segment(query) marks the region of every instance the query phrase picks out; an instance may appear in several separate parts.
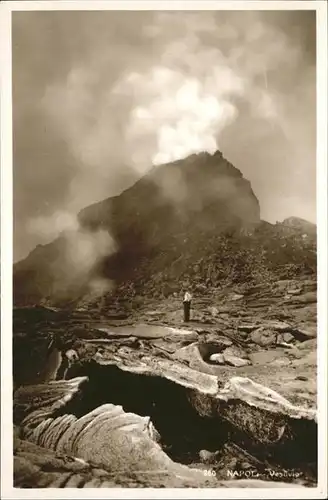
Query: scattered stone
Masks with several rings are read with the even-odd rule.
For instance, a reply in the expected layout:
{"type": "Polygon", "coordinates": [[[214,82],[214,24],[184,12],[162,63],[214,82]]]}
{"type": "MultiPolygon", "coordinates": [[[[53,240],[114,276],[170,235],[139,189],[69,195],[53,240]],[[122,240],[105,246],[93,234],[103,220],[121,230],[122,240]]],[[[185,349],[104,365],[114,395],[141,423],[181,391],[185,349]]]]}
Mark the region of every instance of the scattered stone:
{"type": "Polygon", "coordinates": [[[277,334],[276,335],[276,344],[279,345],[284,344],[284,339],[283,334],[279,333],[277,334]]]}
{"type": "Polygon", "coordinates": [[[209,310],[212,315],[213,316],[215,317],[219,315],[219,311],[217,307],[210,307],[209,310]]]}
{"type": "Polygon", "coordinates": [[[294,340],[294,336],[289,332],[287,332],[283,334],[283,338],[284,342],[290,342],[294,340]]]}
{"type": "Polygon", "coordinates": [[[224,353],[224,361],[228,364],[232,366],[239,367],[248,366],[246,365],[251,365],[251,361],[246,359],[239,358],[235,356],[227,354],[224,353]]]}
{"type": "Polygon", "coordinates": [[[215,353],[217,354],[212,354],[209,359],[212,362],[219,364],[223,364],[225,363],[225,359],[223,354],[219,353],[215,353]]]}
{"type": "Polygon", "coordinates": [[[275,331],[284,332],[289,332],[291,329],[291,325],[285,322],[275,321],[268,321],[265,326],[266,326],[275,331]]]}
{"type": "Polygon", "coordinates": [[[240,294],[233,294],[230,298],[231,301],[238,301],[244,298],[244,295],[240,294]]]}
{"type": "Polygon", "coordinates": [[[220,353],[232,345],[232,342],[228,339],[223,338],[225,337],[221,337],[219,338],[215,338],[215,340],[209,341],[207,341],[207,337],[205,342],[199,342],[198,345],[198,350],[203,360],[205,360],[205,362],[208,358],[209,360],[212,355],[220,353]]]}
{"type": "Polygon", "coordinates": [[[224,349],[228,347],[232,346],[233,342],[230,339],[223,336],[212,335],[208,335],[207,337],[206,335],[206,342],[212,344],[210,345],[216,346],[219,350],[220,348],[224,349]]]}
{"type": "Polygon", "coordinates": [[[248,355],[242,348],[235,345],[232,345],[228,347],[223,351],[224,356],[233,356],[244,359],[248,359],[248,355]]]}
{"type": "Polygon", "coordinates": [[[287,294],[292,295],[298,295],[302,292],[302,288],[297,288],[299,289],[291,289],[287,290],[287,294]]]}

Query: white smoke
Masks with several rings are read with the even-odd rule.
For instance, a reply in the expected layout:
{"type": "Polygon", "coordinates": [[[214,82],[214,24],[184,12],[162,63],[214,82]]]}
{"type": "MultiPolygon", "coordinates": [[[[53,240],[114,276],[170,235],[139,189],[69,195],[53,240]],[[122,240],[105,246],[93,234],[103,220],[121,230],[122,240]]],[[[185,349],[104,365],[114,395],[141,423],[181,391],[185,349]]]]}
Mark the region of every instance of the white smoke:
{"type": "Polygon", "coordinates": [[[203,83],[194,76],[188,77],[181,72],[162,66],[155,66],[147,74],[131,73],[126,80],[121,82],[116,92],[133,93],[136,97],[136,107],[132,110],[126,132],[127,143],[133,152],[132,161],[137,169],[139,164],[162,164],[185,157],[193,153],[205,150],[213,154],[217,149],[217,138],[224,127],[235,118],[237,110],[229,101],[229,95],[240,92],[242,87],[241,82],[225,68],[215,68],[214,73],[218,73],[218,78],[209,78],[203,83]],[[152,153],[143,147],[142,137],[156,133],[155,149],[152,153]]]}
{"type": "MultiPolygon", "coordinates": [[[[45,118],[65,140],[76,162],[76,171],[67,189],[66,202],[62,209],[49,217],[38,217],[31,220],[28,230],[39,237],[51,239],[64,230],[70,231],[68,256],[72,261],[72,269],[87,269],[107,252],[111,253],[116,246],[111,235],[98,235],[86,233],[77,225],[75,214],[83,207],[108,196],[108,191],[129,164],[139,177],[147,172],[153,164],[166,163],[200,151],[213,152],[219,148],[224,132],[236,123],[239,136],[228,139],[237,152],[243,136],[256,137],[256,146],[260,151],[262,133],[266,133],[268,125],[279,131],[286,142],[290,143],[295,165],[301,164],[305,169],[312,161],[312,135],[307,133],[306,121],[297,108],[303,95],[304,108],[311,109],[315,85],[310,68],[305,84],[295,88],[295,104],[290,94],[284,93],[284,75],[296,75],[303,56],[302,50],[276,22],[268,22],[269,14],[258,11],[240,12],[174,12],[155,12],[136,25],[132,21],[131,30],[137,31],[144,44],[141,49],[130,44],[126,50],[122,42],[92,43],[65,75],[48,85],[40,104],[45,118]],[[249,107],[249,115],[245,123],[241,117],[240,102],[249,107]]],[[[257,167],[255,179],[250,178],[256,193],[264,183],[278,183],[278,176],[269,176],[262,164],[257,167]]],[[[164,180],[163,189],[174,200],[188,195],[181,179],[175,190],[164,180]]],[[[288,162],[288,176],[283,185],[297,186],[305,178],[288,162]]],[[[276,211],[284,204],[280,201],[276,203],[276,211]]]]}
{"type": "Polygon", "coordinates": [[[66,231],[76,231],[79,229],[79,225],[76,216],[66,211],[57,211],[49,216],[40,216],[33,218],[28,221],[27,228],[27,232],[31,234],[41,234],[47,239],[51,240],[57,237],[61,232],[66,231]]]}
{"type": "Polygon", "coordinates": [[[94,278],[89,282],[90,298],[92,300],[96,299],[110,292],[114,289],[115,285],[113,281],[108,279],[102,278],[94,278]]]}
{"type": "Polygon", "coordinates": [[[262,12],[218,13],[215,21],[211,12],[156,12],[151,22],[141,26],[141,36],[152,48],[142,56],[131,47],[129,59],[122,57],[122,67],[115,81],[111,71],[116,48],[103,46],[72,68],[65,79],[48,87],[42,102],[43,109],[66,139],[79,165],[79,170],[71,184],[68,199],[76,199],[74,206],[81,208],[77,200],[83,200],[84,205],[106,196],[107,186],[125,165],[131,165],[141,176],[154,164],[169,162],[196,152],[205,150],[212,152],[220,147],[220,134],[234,121],[238,119],[237,98],[245,99],[250,105],[254,114],[282,128],[285,121],[285,111],[279,95],[270,87],[269,74],[281,67],[296,67],[302,56],[301,50],[290,42],[286,34],[263,19],[262,12]],[[131,60],[134,53],[137,62],[131,60]]]}
{"type": "Polygon", "coordinates": [[[39,217],[31,220],[27,230],[33,234],[42,234],[47,237],[53,239],[60,235],[64,244],[61,248],[61,260],[59,264],[59,269],[53,264],[56,270],[54,288],[55,291],[61,291],[67,288],[75,285],[79,286],[87,283],[91,296],[95,297],[100,296],[113,288],[112,281],[102,278],[94,278],[91,274],[95,267],[104,257],[108,257],[118,249],[114,239],[111,236],[108,231],[104,230],[90,231],[80,226],[77,217],[68,212],[59,211],[48,217],[39,217]]]}
{"type": "Polygon", "coordinates": [[[65,236],[67,243],[67,253],[66,257],[70,263],[72,272],[77,274],[82,271],[85,274],[95,266],[100,259],[113,253],[116,249],[116,245],[114,240],[106,230],[99,230],[94,232],[90,232],[81,227],[76,230],[67,232],[65,236]]]}

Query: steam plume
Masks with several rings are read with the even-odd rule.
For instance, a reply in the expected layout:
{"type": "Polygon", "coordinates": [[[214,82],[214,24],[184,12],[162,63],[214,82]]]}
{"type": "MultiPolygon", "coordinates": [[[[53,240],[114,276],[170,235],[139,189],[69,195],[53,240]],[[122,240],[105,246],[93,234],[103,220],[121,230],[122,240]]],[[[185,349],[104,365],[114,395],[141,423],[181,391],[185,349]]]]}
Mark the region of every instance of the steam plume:
{"type": "Polygon", "coordinates": [[[310,37],[315,33],[315,16],[310,12],[164,12],[109,12],[96,13],[15,13],[13,27],[14,42],[23,40],[14,53],[14,90],[16,134],[15,148],[16,188],[19,239],[32,247],[38,241],[45,242],[69,226],[78,210],[91,203],[117,193],[147,171],[152,165],[183,157],[196,151],[221,149],[251,182],[260,202],[264,218],[275,220],[293,214],[314,220],[315,216],[315,61],[310,37]],[[27,135],[31,159],[23,147],[27,135]],[[40,140],[44,125],[47,129],[45,141],[40,140]],[[36,162],[32,156],[46,148],[36,162]],[[32,58],[33,53],[40,53],[40,62],[32,58]],[[43,78],[32,78],[44,71],[43,78]]]}

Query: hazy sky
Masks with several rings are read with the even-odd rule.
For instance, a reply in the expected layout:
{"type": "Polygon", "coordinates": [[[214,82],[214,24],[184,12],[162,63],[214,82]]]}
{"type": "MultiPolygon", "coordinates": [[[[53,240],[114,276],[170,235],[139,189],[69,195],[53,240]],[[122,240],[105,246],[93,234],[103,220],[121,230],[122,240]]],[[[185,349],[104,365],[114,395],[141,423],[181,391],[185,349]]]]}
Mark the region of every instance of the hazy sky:
{"type": "Polygon", "coordinates": [[[198,150],[219,150],[249,179],[260,202],[262,218],[274,222],[293,215],[315,221],[316,151],[315,110],[315,12],[280,11],[152,12],[13,12],[14,217],[14,260],[24,257],[36,244],[49,242],[63,229],[72,223],[72,215],[86,205],[118,193],[154,163],[166,162],[198,150]]]}

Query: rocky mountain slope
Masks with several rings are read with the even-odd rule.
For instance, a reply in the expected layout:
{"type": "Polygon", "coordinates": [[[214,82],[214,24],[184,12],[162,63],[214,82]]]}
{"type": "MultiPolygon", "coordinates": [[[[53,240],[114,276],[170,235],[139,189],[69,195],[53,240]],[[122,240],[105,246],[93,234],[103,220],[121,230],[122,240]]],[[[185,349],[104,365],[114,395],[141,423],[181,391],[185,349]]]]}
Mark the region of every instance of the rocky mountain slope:
{"type": "Polygon", "coordinates": [[[235,168],[218,152],[212,156],[206,153],[191,156],[183,160],[154,168],[138,182],[118,196],[108,199],[82,210],[78,215],[79,227],[78,232],[62,234],[54,243],[38,247],[24,260],[14,266],[14,291],[16,304],[29,304],[38,302],[47,296],[52,302],[62,298],[66,300],[85,293],[93,278],[109,278],[115,285],[135,280],[136,274],[145,261],[152,261],[162,253],[170,253],[173,246],[179,252],[193,241],[199,243],[229,231],[248,230],[260,222],[259,204],[248,181],[244,179],[240,171],[235,168]],[[72,270],[81,251],[90,244],[94,244],[95,259],[89,267],[86,263],[89,247],[81,260],[81,273],[74,274],[72,270]],[[106,234],[110,236],[113,244],[106,248],[106,234]],[[102,244],[105,250],[97,254],[102,244]]]}
{"type": "Polygon", "coordinates": [[[260,220],[259,204],[248,181],[218,152],[212,156],[206,153],[195,155],[180,161],[154,168],[150,173],[120,195],[88,207],[79,213],[79,231],[63,234],[54,242],[43,246],[39,245],[27,258],[14,266],[14,298],[17,305],[29,305],[37,303],[74,306],[83,298],[92,301],[92,297],[102,295],[102,305],[112,303],[113,296],[128,299],[138,296],[164,297],[180,292],[188,283],[197,292],[207,293],[212,289],[230,284],[251,285],[267,280],[286,279],[295,275],[310,276],[316,272],[316,226],[293,216],[281,223],[271,224],[260,220]],[[93,283],[100,284],[100,293],[94,293],[93,283]],[[111,283],[102,293],[101,283],[111,283]],[[110,237],[112,244],[106,245],[106,237],[110,237]]]}

